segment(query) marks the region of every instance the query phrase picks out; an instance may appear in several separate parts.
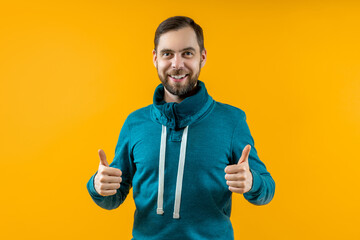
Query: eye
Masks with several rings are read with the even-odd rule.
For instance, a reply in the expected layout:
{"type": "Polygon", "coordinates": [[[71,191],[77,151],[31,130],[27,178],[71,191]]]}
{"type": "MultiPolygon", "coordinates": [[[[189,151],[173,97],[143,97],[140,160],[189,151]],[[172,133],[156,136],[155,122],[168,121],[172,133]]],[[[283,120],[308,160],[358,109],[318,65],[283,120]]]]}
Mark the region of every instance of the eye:
{"type": "Polygon", "coordinates": [[[170,53],[166,52],[161,55],[165,57],[170,56],[170,53]]]}
{"type": "Polygon", "coordinates": [[[192,52],[185,52],[185,55],[189,56],[193,55],[192,52]]]}

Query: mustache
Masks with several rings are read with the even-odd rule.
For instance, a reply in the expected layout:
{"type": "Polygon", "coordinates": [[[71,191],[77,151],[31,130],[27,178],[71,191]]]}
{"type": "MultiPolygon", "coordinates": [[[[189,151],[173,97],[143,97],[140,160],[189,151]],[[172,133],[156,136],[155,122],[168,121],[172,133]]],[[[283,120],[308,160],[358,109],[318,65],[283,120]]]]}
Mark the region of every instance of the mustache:
{"type": "Polygon", "coordinates": [[[175,70],[170,72],[168,75],[177,75],[190,74],[190,73],[183,71],[185,70],[180,69],[179,70],[175,70]]]}

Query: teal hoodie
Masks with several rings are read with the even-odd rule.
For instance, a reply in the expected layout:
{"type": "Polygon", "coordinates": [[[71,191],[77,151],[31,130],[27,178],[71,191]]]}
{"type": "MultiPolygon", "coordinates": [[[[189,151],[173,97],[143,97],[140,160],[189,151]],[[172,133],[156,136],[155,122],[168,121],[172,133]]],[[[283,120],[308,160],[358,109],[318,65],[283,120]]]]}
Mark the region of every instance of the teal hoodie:
{"type": "Polygon", "coordinates": [[[233,230],[230,220],[232,192],[228,190],[226,182],[224,169],[228,165],[237,163],[241,156],[242,150],[247,144],[251,145],[249,164],[253,177],[253,184],[251,190],[243,195],[251,204],[262,205],[269,203],[273,197],[275,189],[275,183],[265,166],[259,158],[243,111],[235,107],[215,101],[208,94],[203,82],[199,81],[196,94],[185,99],[180,103],[171,102],[167,103],[163,100],[164,88],[161,84],[155,89],[153,104],[135,111],[128,116],[121,130],[115,152],[115,157],[109,167],[119,168],[122,172],[122,184],[115,195],[103,197],[97,193],[94,187],[94,174],[87,183],[87,188],[94,202],[101,207],[109,210],[116,208],[124,201],[132,186],[136,210],[134,215],[133,238],[137,240],[156,239],[184,240],[189,239],[199,240],[204,239],[234,239],[233,230]]]}

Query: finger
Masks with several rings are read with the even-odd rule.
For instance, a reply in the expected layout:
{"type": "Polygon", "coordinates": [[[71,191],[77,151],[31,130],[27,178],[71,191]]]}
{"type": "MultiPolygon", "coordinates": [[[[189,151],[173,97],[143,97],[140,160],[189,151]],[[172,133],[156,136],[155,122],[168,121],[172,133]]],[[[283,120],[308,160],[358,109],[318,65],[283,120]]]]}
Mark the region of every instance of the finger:
{"type": "Polygon", "coordinates": [[[245,188],[245,182],[241,181],[227,181],[226,183],[229,187],[240,188],[245,188]]]}
{"type": "Polygon", "coordinates": [[[110,176],[121,177],[122,175],[122,173],[120,169],[116,168],[108,167],[104,167],[103,169],[102,167],[101,173],[105,175],[110,176]]]}
{"type": "Polygon", "coordinates": [[[100,164],[104,166],[109,166],[109,165],[106,158],[105,152],[101,149],[99,149],[98,152],[100,160],[100,164]]]}
{"type": "Polygon", "coordinates": [[[235,164],[236,165],[228,165],[225,169],[225,173],[230,174],[238,173],[239,171],[239,166],[235,164]]]}
{"type": "Polygon", "coordinates": [[[238,193],[242,194],[245,193],[245,188],[240,188],[232,187],[228,186],[230,187],[228,188],[231,192],[238,193]]]}
{"type": "Polygon", "coordinates": [[[121,177],[109,176],[100,176],[99,181],[102,183],[120,183],[122,182],[122,178],[121,177]]]}
{"type": "Polygon", "coordinates": [[[120,183],[105,183],[107,184],[103,184],[100,186],[100,190],[116,190],[120,188],[120,183]]]}
{"type": "Polygon", "coordinates": [[[105,196],[115,195],[117,191],[118,190],[101,190],[99,193],[100,195],[105,196]]]}
{"type": "Polygon", "coordinates": [[[247,178],[245,178],[245,174],[239,173],[235,174],[227,174],[225,175],[225,179],[229,181],[243,181],[247,178]]]}
{"type": "Polygon", "coordinates": [[[239,159],[238,164],[240,164],[244,162],[247,162],[248,161],[249,153],[250,155],[251,145],[247,144],[249,145],[246,145],[242,152],[242,154],[240,160],[239,159]]]}
{"type": "Polygon", "coordinates": [[[230,165],[225,168],[225,173],[230,174],[234,174],[241,173],[245,171],[246,171],[247,167],[243,165],[237,164],[233,165],[230,165]]]}

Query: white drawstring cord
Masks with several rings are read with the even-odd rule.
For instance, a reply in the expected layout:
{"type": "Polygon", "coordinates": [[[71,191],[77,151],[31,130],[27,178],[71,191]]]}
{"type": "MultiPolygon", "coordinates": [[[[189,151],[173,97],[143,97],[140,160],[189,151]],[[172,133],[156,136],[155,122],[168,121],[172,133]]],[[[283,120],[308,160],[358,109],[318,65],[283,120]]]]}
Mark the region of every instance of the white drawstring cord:
{"type": "Polygon", "coordinates": [[[163,206],[164,183],[164,175],[165,163],[166,143],[166,134],[167,136],[166,129],[166,128],[163,124],[162,126],[161,143],[160,147],[159,166],[159,176],[158,195],[158,199],[157,214],[163,215],[162,214],[164,213],[163,206]]]}
{"type": "Polygon", "coordinates": [[[175,198],[174,209],[173,218],[175,219],[179,219],[180,217],[179,213],[180,209],[181,198],[182,188],[183,176],[185,160],[186,150],[187,140],[188,130],[188,126],[184,129],[183,133],[181,145],[180,149],[180,153],[178,169],[175,198]]]}
{"type": "MultiPolygon", "coordinates": [[[[173,217],[175,219],[179,219],[180,217],[179,213],[180,209],[181,198],[182,188],[183,177],[185,161],[188,130],[188,126],[184,128],[180,149],[179,163],[178,168],[177,180],[176,184],[175,199],[173,217]]],[[[160,147],[159,166],[159,177],[157,210],[157,214],[162,215],[164,212],[163,205],[164,183],[165,158],[166,148],[166,138],[167,134],[166,132],[166,128],[163,124],[162,126],[161,143],[160,147]]]]}

